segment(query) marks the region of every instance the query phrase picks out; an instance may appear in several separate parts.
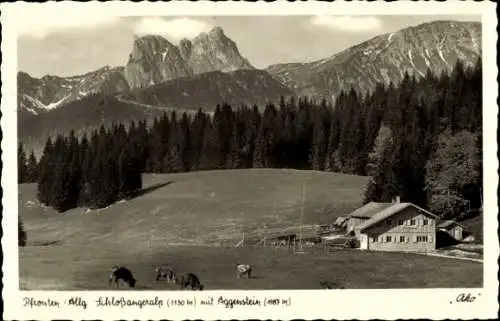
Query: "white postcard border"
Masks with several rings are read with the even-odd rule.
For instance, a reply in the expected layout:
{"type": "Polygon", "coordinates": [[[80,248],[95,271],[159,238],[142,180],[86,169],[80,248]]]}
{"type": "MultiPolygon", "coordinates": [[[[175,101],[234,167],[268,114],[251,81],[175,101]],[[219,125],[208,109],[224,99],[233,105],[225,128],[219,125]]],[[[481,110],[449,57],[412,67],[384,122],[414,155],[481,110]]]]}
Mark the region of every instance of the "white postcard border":
{"type": "Polygon", "coordinates": [[[139,3],[76,3],[72,2],[35,4],[18,3],[2,4],[2,52],[3,60],[1,68],[2,85],[1,126],[3,134],[2,147],[3,228],[2,247],[4,256],[3,273],[4,319],[11,319],[115,319],[284,319],[396,319],[419,318],[444,319],[495,318],[499,307],[497,297],[498,293],[497,262],[499,256],[497,206],[498,167],[496,134],[498,108],[496,104],[497,90],[496,41],[497,43],[495,4],[488,2],[411,2],[401,1],[396,3],[374,2],[367,3],[351,2],[296,2],[292,3],[281,1],[270,3],[218,2],[199,1],[201,2],[139,3]],[[36,9],[41,14],[66,15],[71,13],[128,16],[155,15],[305,15],[328,14],[342,15],[441,14],[478,14],[482,16],[483,32],[483,91],[484,175],[484,227],[484,287],[480,289],[421,289],[266,291],[215,291],[193,292],[142,291],[138,292],[102,291],[19,291],[17,232],[17,168],[16,73],[16,20],[22,18],[25,11],[36,9]],[[228,309],[223,304],[208,308],[167,307],[170,298],[200,300],[209,296],[231,298],[254,298],[261,299],[278,298],[285,300],[281,306],[237,306],[228,309]],[[153,300],[157,297],[163,301],[163,306],[111,308],[96,307],[95,301],[101,296],[140,300],[142,298],[153,300]],[[31,297],[41,300],[50,299],[61,302],[60,308],[23,308],[24,297],[31,297]],[[79,297],[87,301],[88,305],[86,309],[63,304],[73,297],[79,297]],[[456,299],[461,293],[470,294],[471,302],[457,303],[456,299]]]}

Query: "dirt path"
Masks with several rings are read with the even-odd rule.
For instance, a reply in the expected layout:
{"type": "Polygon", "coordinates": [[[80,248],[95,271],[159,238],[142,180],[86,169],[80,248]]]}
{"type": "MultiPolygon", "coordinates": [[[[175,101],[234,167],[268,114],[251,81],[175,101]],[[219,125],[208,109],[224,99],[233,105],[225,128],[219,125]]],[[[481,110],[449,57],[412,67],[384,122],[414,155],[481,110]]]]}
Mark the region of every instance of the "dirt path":
{"type": "Polygon", "coordinates": [[[466,257],[453,256],[436,253],[418,253],[420,254],[430,256],[440,257],[447,258],[462,260],[472,261],[474,262],[483,263],[483,261],[482,259],[478,259],[466,257]]]}
{"type": "MultiPolygon", "coordinates": [[[[131,100],[123,99],[122,97],[116,96],[116,99],[121,102],[142,107],[156,110],[168,112],[169,111],[174,111],[182,113],[184,112],[188,114],[194,114],[198,111],[194,110],[186,109],[175,107],[162,106],[146,104],[131,100]]],[[[213,114],[210,112],[205,112],[208,114],[213,114]]]]}

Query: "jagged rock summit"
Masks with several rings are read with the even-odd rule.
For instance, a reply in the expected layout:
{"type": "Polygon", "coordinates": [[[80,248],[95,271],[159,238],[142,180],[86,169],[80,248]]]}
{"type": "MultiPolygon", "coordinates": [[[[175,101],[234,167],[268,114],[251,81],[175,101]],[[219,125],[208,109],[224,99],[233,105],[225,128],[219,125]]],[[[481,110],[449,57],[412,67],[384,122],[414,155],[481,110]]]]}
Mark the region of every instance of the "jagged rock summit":
{"type": "Polygon", "coordinates": [[[86,96],[93,93],[115,93],[131,89],[147,87],[167,81],[213,71],[231,72],[241,69],[256,69],[240,53],[235,42],[228,38],[221,27],[215,27],[207,33],[201,33],[192,40],[182,39],[177,46],[173,44],[164,37],[157,35],[145,35],[134,40],[127,65],[123,67],[112,67],[107,66],[85,74],[69,77],[61,77],[49,75],[39,78],[35,78],[24,72],[18,72],[18,108],[21,118],[35,116],[86,96]]]}
{"type": "Polygon", "coordinates": [[[164,37],[157,35],[147,35],[134,40],[133,48],[124,72],[125,76],[131,88],[137,88],[146,87],[170,80],[218,70],[225,72],[234,71],[240,69],[255,69],[240,53],[235,42],[228,38],[221,27],[214,27],[207,33],[201,33],[192,40],[182,39],[176,47],[164,37]]]}

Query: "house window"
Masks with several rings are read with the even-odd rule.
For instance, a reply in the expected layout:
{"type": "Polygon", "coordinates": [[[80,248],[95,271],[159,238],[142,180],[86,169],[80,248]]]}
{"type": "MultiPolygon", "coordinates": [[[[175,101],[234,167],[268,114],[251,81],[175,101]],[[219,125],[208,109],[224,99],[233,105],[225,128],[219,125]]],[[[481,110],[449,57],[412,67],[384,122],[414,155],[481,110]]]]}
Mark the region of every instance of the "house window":
{"type": "Polygon", "coordinates": [[[402,219],[398,220],[398,225],[404,225],[404,220],[400,220],[402,219]]]}
{"type": "Polygon", "coordinates": [[[410,220],[410,226],[415,226],[416,224],[416,220],[412,219],[414,220],[410,220]]]}
{"type": "Polygon", "coordinates": [[[417,236],[417,242],[428,242],[428,237],[426,236],[417,236]]]}
{"type": "Polygon", "coordinates": [[[390,225],[388,226],[392,225],[392,221],[390,220],[386,220],[386,225],[390,225]]]}
{"type": "Polygon", "coordinates": [[[423,220],[423,225],[428,225],[428,220],[426,219],[423,220]]]}
{"type": "Polygon", "coordinates": [[[375,243],[377,242],[377,237],[372,237],[372,242],[375,243]]]}
{"type": "Polygon", "coordinates": [[[405,242],[405,236],[400,236],[400,242],[403,242],[401,243],[405,242]]]}
{"type": "Polygon", "coordinates": [[[386,242],[391,242],[392,241],[392,237],[390,236],[386,236],[386,242]]]}

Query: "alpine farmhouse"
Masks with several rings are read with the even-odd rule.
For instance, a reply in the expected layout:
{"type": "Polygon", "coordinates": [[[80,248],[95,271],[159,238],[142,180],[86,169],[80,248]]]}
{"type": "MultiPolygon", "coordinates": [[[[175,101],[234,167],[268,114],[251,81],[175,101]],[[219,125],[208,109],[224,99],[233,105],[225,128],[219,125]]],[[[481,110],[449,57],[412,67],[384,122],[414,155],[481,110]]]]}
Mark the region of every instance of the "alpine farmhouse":
{"type": "Polygon", "coordinates": [[[438,217],[430,212],[411,203],[401,203],[398,198],[392,203],[381,203],[371,202],[356,210],[349,216],[349,220],[347,224],[347,232],[351,232],[359,239],[360,249],[364,250],[387,251],[418,252],[424,252],[431,251],[436,249],[436,225],[439,219],[438,217]]]}

